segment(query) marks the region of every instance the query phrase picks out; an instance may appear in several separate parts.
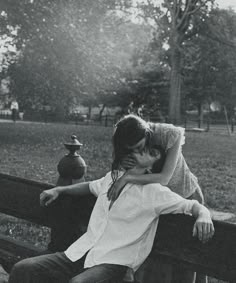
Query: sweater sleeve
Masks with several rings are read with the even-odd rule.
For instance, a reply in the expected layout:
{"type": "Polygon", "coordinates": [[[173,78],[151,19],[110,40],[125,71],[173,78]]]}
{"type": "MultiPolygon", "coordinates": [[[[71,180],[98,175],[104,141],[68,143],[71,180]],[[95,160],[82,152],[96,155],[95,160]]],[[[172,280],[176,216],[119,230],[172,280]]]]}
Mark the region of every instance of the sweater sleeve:
{"type": "Polygon", "coordinates": [[[180,142],[181,146],[184,145],[185,141],[185,130],[184,128],[175,126],[171,124],[163,123],[156,123],[158,124],[151,123],[151,128],[153,132],[153,139],[152,143],[160,145],[166,150],[170,149],[176,142],[180,137],[181,141],[180,142]]]}
{"type": "Polygon", "coordinates": [[[181,127],[177,127],[173,125],[169,124],[162,124],[160,128],[160,133],[162,146],[167,150],[171,148],[176,142],[180,137],[180,142],[181,146],[184,145],[185,141],[185,129],[181,127]]]}

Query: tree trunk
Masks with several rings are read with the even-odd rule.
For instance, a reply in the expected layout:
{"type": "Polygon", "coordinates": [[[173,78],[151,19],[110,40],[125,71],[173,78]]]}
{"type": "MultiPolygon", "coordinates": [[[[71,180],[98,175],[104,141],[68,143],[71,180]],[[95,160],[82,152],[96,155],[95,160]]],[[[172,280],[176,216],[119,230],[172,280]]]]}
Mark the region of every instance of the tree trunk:
{"type": "Polygon", "coordinates": [[[92,109],[91,103],[88,107],[88,119],[91,119],[91,115],[92,109]]]}
{"type": "Polygon", "coordinates": [[[178,49],[178,47],[172,46],[171,49],[171,71],[170,82],[169,103],[169,122],[174,123],[180,123],[181,119],[181,55],[178,49]]]}
{"type": "Polygon", "coordinates": [[[106,106],[106,104],[103,104],[102,107],[99,112],[99,121],[103,120],[102,119],[102,115],[106,106]]]}
{"type": "Polygon", "coordinates": [[[198,129],[199,127],[200,129],[203,124],[203,114],[204,116],[203,108],[203,104],[201,101],[199,102],[197,108],[198,106],[198,129]]]}

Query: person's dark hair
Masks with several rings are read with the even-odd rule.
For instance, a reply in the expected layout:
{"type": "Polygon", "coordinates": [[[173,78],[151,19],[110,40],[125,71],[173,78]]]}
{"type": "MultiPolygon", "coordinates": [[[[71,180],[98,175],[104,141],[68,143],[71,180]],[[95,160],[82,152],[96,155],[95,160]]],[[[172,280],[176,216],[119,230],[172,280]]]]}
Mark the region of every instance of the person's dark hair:
{"type": "Polygon", "coordinates": [[[145,137],[148,143],[151,133],[151,131],[147,122],[141,118],[133,114],[124,116],[115,126],[115,130],[112,138],[113,148],[113,160],[112,169],[116,170],[120,169],[120,163],[123,157],[130,153],[132,151],[128,148],[136,144],[145,137]]]}
{"type": "Polygon", "coordinates": [[[141,118],[133,114],[122,117],[115,126],[115,130],[112,139],[113,147],[113,151],[112,174],[113,182],[115,182],[117,178],[117,170],[121,169],[121,163],[123,158],[133,151],[128,148],[134,145],[144,138],[146,138],[146,144],[148,145],[149,140],[151,135],[151,130],[147,122],[141,118]]]}

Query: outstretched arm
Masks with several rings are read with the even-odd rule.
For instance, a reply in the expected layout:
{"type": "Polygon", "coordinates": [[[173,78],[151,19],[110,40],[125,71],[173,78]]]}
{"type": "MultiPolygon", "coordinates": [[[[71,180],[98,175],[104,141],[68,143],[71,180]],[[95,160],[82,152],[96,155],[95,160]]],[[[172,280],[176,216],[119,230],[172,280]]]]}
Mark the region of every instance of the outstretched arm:
{"type": "Polygon", "coordinates": [[[197,219],[193,227],[193,236],[199,237],[197,238],[204,243],[208,241],[212,237],[214,233],[214,228],[210,213],[208,209],[197,201],[195,200],[191,200],[185,199],[172,191],[166,187],[160,186],[154,184],[152,185],[148,185],[150,188],[152,193],[151,202],[153,205],[158,216],[165,214],[177,214],[181,213],[186,214],[190,214],[197,219]]]}
{"type": "MultiPolygon", "coordinates": [[[[126,172],[128,173],[124,176],[126,184],[127,183],[131,183],[144,185],[152,183],[159,183],[163,185],[167,185],[169,182],[171,178],[176,167],[177,162],[181,147],[181,137],[179,137],[175,143],[171,148],[167,150],[165,162],[162,169],[160,173],[153,173],[148,175],[144,174],[140,175],[134,174],[136,173],[131,170],[126,172]]],[[[137,161],[138,166],[142,167],[145,162],[145,156],[141,155],[135,155],[135,157],[137,161]]]]}
{"type": "MultiPolygon", "coordinates": [[[[128,183],[143,185],[154,183],[159,183],[163,185],[167,185],[171,178],[176,167],[177,162],[181,147],[181,136],[179,136],[174,145],[167,151],[165,161],[162,169],[160,173],[143,174],[147,171],[143,168],[151,168],[154,163],[156,159],[150,156],[147,151],[140,153],[134,153],[133,155],[135,158],[135,164],[133,161],[133,165],[136,164],[134,168],[127,170],[125,174],[119,179],[115,182],[111,188],[108,193],[108,199],[114,201],[117,199],[120,193],[124,186],[128,183]]],[[[128,165],[132,166],[132,158],[128,158],[131,160],[127,160],[128,165]]]]}
{"type": "Polygon", "coordinates": [[[60,195],[64,194],[66,195],[79,196],[86,195],[91,193],[89,187],[89,182],[85,182],[81,183],[78,183],[66,186],[58,186],[48,190],[43,191],[40,195],[40,205],[45,206],[47,206],[57,199],[59,196],[60,195]]]}

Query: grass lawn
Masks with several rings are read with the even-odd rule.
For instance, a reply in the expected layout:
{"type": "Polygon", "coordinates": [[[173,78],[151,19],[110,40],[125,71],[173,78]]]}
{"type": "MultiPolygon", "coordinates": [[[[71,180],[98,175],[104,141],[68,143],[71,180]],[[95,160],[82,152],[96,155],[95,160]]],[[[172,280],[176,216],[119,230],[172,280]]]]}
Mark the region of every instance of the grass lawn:
{"type": "MultiPolygon", "coordinates": [[[[112,127],[107,128],[98,126],[80,126],[68,124],[64,124],[8,123],[0,123],[0,172],[40,181],[52,183],[56,183],[58,176],[57,167],[58,161],[68,152],[64,147],[63,143],[70,140],[71,134],[76,134],[79,140],[83,145],[80,152],[88,167],[86,178],[88,180],[100,177],[110,169],[112,148],[111,145],[112,127]]],[[[236,136],[231,136],[209,133],[186,132],[186,143],[183,148],[184,155],[190,168],[198,178],[201,186],[206,198],[206,202],[210,207],[218,210],[236,212],[235,200],[236,190],[236,136]]]]}
{"type": "MultiPolygon", "coordinates": [[[[80,152],[88,167],[86,178],[88,180],[100,177],[110,169],[111,159],[111,145],[112,127],[107,128],[98,126],[82,126],[67,124],[14,123],[0,123],[0,172],[40,181],[52,183],[56,183],[58,176],[57,169],[57,165],[59,161],[67,152],[62,143],[69,141],[72,134],[76,134],[79,140],[83,145],[80,152]]],[[[217,210],[236,213],[236,136],[229,137],[225,131],[223,134],[211,132],[207,133],[190,132],[186,132],[186,143],[183,148],[184,155],[190,168],[198,178],[206,199],[206,205],[217,210]]],[[[30,236],[34,238],[37,234],[41,235],[41,242],[45,241],[45,236],[32,230],[30,236]]],[[[7,224],[5,222],[1,229],[4,233],[7,224]]],[[[12,223],[16,224],[12,219],[12,223]]]]}
{"type": "Polygon", "coordinates": [[[111,158],[111,142],[112,129],[108,128],[91,126],[79,126],[67,124],[54,124],[28,123],[26,124],[0,123],[0,144],[1,148],[0,155],[0,172],[40,181],[52,183],[56,183],[58,177],[57,166],[58,162],[64,155],[68,153],[63,144],[65,142],[71,142],[71,134],[76,134],[79,140],[83,145],[80,152],[88,167],[88,172],[86,177],[88,180],[102,176],[110,168],[111,158]]]}

